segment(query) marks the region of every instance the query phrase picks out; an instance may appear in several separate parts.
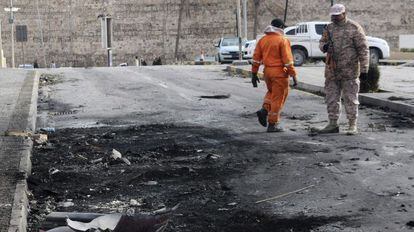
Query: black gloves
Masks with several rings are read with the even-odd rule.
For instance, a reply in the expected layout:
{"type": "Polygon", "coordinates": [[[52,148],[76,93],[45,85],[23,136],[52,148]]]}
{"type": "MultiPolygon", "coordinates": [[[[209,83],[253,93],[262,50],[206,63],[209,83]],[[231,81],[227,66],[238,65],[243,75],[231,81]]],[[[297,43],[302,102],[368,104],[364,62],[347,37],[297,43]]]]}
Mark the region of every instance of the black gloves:
{"type": "Polygon", "coordinates": [[[297,80],[296,76],[292,76],[292,78],[293,82],[292,87],[297,87],[297,80]]]}
{"type": "Polygon", "coordinates": [[[328,52],[330,44],[329,46],[329,43],[326,43],[323,47],[323,53],[324,53],[328,52]]]}
{"type": "Polygon", "coordinates": [[[257,83],[260,83],[260,81],[257,75],[257,73],[252,73],[252,77],[251,81],[252,83],[254,88],[257,88],[258,87],[257,83]]]}
{"type": "Polygon", "coordinates": [[[362,79],[367,79],[368,77],[368,73],[360,73],[360,74],[359,78],[362,79]]]}

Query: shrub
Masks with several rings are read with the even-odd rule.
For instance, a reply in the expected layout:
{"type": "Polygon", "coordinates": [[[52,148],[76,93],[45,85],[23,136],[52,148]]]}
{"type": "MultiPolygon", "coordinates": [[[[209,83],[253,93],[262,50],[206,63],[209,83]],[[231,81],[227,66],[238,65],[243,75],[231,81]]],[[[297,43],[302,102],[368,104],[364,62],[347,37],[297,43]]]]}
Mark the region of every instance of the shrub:
{"type": "Polygon", "coordinates": [[[414,52],[414,48],[401,48],[400,51],[403,52],[414,52]]]}
{"type": "Polygon", "coordinates": [[[380,71],[378,65],[371,64],[369,68],[369,72],[368,73],[367,78],[360,78],[360,93],[377,92],[379,89],[380,71]]]}

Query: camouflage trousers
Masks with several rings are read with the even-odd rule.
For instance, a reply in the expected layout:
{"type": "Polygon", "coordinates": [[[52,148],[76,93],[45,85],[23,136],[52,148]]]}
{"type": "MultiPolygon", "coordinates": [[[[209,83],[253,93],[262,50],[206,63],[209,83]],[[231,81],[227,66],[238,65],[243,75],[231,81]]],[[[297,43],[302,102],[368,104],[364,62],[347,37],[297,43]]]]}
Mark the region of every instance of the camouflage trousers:
{"type": "Polygon", "coordinates": [[[359,103],[358,96],[360,86],[360,82],[358,78],[356,79],[345,79],[339,80],[325,79],[325,92],[326,96],[325,98],[327,105],[328,116],[330,120],[336,120],[339,118],[341,109],[341,97],[344,101],[344,105],[348,120],[357,119],[358,115],[358,107],[359,103]]]}

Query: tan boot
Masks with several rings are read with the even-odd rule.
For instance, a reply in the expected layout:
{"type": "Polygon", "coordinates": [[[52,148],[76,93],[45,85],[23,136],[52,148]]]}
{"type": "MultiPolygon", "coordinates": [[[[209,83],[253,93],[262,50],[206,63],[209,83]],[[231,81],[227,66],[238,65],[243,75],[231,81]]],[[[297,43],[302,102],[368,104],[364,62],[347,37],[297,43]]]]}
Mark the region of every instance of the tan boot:
{"type": "Polygon", "coordinates": [[[346,132],[347,135],[354,135],[358,134],[357,125],[357,121],[354,119],[350,120],[349,121],[349,127],[346,132]]]}
{"type": "Polygon", "coordinates": [[[339,126],[337,122],[337,120],[329,120],[329,124],[322,129],[319,129],[317,132],[320,134],[337,133],[339,133],[339,126]]]}

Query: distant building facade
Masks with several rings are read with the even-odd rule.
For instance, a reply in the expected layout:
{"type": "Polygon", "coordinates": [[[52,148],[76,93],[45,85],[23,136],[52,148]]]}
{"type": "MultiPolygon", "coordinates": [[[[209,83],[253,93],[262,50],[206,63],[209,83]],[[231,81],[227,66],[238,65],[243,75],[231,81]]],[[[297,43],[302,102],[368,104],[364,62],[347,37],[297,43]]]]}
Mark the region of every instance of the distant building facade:
{"type": "MultiPolygon", "coordinates": [[[[85,0],[81,1],[69,0],[18,0],[14,6],[20,8],[15,14],[15,25],[27,25],[28,42],[15,42],[15,54],[16,66],[24,62],[29,63],[37,59],[41,68],[53,61],[60,67],[69,66],[105,66],[107,62],[107,51],[101,46],[101,25],[98,16],[103,15],[110,16],[113,20],[113,37],[112,46],[113,64],[128,63],[133,64],[137,55],[150,62],[160,56],[166,64],[173,62],[177,57],[181,60],[193,60],[203,50],[206,55],[214,55],[215,51],[214,44],[223,36],[234,36],[236,32],[236,18],[235,14],[236,0],[186,0],[182,6],[180,0],[85,0]],[[178,52],[175,51],[180,11],[182,16],[178,52]]],[[[350,17],[361,23],[369,35],[383,38],[388,41],[392,49],[398,49],[399,34],[414,34],[414,0],[389,1],[373,0],[374,1],[345,0],[340,2],[347,6],[350,17]]],[[[248,0],[248,39],[253,39],[254,20],[257,13],[257,34],[275,17],[283,18],[285,0],[248,0]]],[[[331,0],[290,0],[287,21],[288,26],[301,21],[329,20],[328,11],[331,0]]],[[[5,57],[9,63],[11,59],[10,25],[8,21],[9,13],[2,11],[2,43],[5,57]]],[[[0,9],[10,6],[10,0],[0,0],[0,9]]]]}

